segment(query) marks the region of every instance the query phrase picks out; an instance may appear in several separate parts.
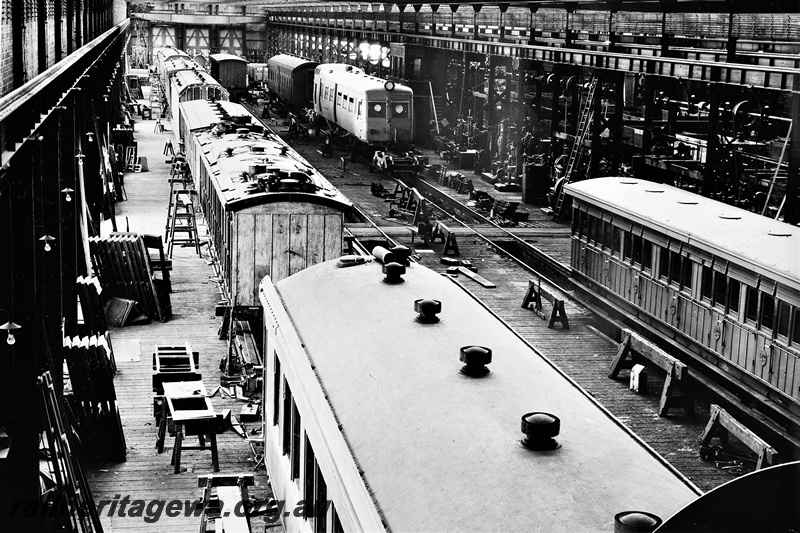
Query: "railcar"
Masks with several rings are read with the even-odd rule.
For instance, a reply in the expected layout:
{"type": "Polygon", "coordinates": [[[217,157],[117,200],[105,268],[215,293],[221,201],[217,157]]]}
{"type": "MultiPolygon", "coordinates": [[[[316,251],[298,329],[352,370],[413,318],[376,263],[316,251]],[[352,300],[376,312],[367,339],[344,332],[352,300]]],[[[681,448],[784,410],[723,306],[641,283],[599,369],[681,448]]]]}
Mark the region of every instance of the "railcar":
{"type": "Polygon", "coordinates": [[[218,262],[224,291],[232,306],[258,306],[258,283],[266,274],[280,280],[306,267],[342,255],[344,218],[353,210],[352,204],[301,156],[239,104],[191,102],[183,107],[187,162],[199,193],[199,201],[208,225],[212,251],[218,262]],[[200,127],[203,120],[207,121],[207,127],[200,127]]]}
{"type": "Polygon", "coordinates": [[[187,71],[204,71],[205,69],[192,59],[185,57],[175,57],[166,60],[161,63],[161,68],[160,75],[163,87],[168,88],[171,86],[171,80],[178,72],[187,71]]]}
{"type": "Polygon", "coordinates": [[[311,61],[298,57],[285,54],[280,54],[270,58],[267,63],[267,86],[269,91],[289,106],[304,108],[310,106],[312,99],[312,93],[314,81],[314,71],[319,63],[311,61]]]}
{"type": "Polygon", "coordinates": [[[268,79],[268,63],[248,63],[247,68],[247,75],[248,87],[255,88],[257,87],[262,89],[266,86],[268,79]]]}
{"type": "Polygon", "coordinates": [[[232,54],[219,53],[210,55],[210,74],[224,87],[230,92],[247,90],[247,67],[248,63],[246,59],[232,54]]]}
{"type": "Polygon", "coordinates": [[[156,48],[153,52],[153,61],[157,75],[163,79],[163,73],[164,65],[168,60],[182,58],[190,60],[192,59],[189,54],[181,50],[171,47],[164,47],[160,48],[156,48]]]}
{"type": "Polygon", "coordinates": [[[174,123],[179,125],[179,104],[186,101],[201,100],[217,101],[230,99],[228,91],[221,85],[207,72],[198,70],[190,70],[188,71],[180,71],[171,77],[168,102],[174,123]]]}
{"type": "Polygon", "coordinates": [[[263,427],[266,463],[275,498],[294,510],[302,501],[305,513],[282,513],[286,531],[570,531],[612,531],[617,513],[635,510],[666,518],[700,495],[697,489],[585,392],[503,323],[458,283],[416,263],[398,272],[400,264],[369,262],[344,268],[347,258],[315,265],[277,283],[267,277],[260,283],[265,353],[263,427]]]}
{"type": "Polygon", "coordinates": [[[682,345],[697,355],[696,361],[764,398],[763,405],[774,406],[776,412],[793,418],[800,414],[800,229],[674,187],[628,178],[598,178],[568,185],[565,189],[574,199],[573,212],[571,266],[575,279],[615,304],[653,331],[682,345]]]}
{"type": "Polygon", "coordinates": [[[315,68],[313,101],[315,112],[332,123],[351,134],[359,140],[371,145],[384,145],[392,143],[407,143],[413,141],[413,91],[408,87],[365,74],[362,70],[349,65],[339,64],[321,64],[315,68]]]}

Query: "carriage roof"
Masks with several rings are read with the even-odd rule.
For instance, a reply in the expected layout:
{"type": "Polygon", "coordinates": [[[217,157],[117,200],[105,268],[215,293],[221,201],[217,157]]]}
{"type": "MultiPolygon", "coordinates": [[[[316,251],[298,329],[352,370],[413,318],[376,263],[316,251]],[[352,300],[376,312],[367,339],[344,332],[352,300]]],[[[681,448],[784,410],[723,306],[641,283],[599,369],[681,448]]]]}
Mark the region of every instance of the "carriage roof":
{"type": "Polygon", "coordinates": [[[287,68],[291,70],[294,70],[300,67],[310,65],[317,65],[317,62],[302,58],[285,54],[279,54],[270,58],[269,57],[267,64],[270,66],[276,65],[275,66],[287,68]]]}
{"type": "Polygon", "coordinates": [[[603,209],[622,216],[644,226],[652,228],[671,238],[679,240],[749,269],[758,274],[767,274],[770,278],[800,290],[800,228],[793,226],[678,188],[637,179],[613,177],[586,180],[565,186],[566,192],[582,201],[597,205],[603,209]]]}
{"type": "Polygon", "coordinates": [[[366,74],[362,69],[356,68],[349,65],[334,63],[336,64],[321,64],[317,66],[317,70],[322,78],[328,78],[351,89],[357,90],[365,93],[370,92],[379,92],[383,93],[392,92],[396,94],[408,94],[410,97],[413,93],[412,89],[404,85],[393,82],[394,88],[390,92],[385,88],[387,80],[366,74]]]}
{"type": "MultiPolygon", "coordinates": [[[[256,124],[258,131],[263,128],[264,134],[251,131],[244,133],[222,133],[216,128],[194,134],[202,148],[218,197],[229,210],[234,211],[257,204],[286,201],[305,201],[331,206],[343,211],[351,210],[353,204],[335,187],[300,155],[268,128],[262,126],[253,118],[250,124],[256,124]],[[268,175],[280,173],[287,176],[297,172],[307,176],[317,189],[315,193],[299,192],[266,192],[257,189],[255,177],[248,174],[251,167],[263,167],[268,175]]],[[[235,128],[247,128],[246,124],[235,124],[235,128]]]]}
{"type": "Polygon", "coordinates": [[[223,53],[218,53],[216,54],[212,54],[209,56],[211,60],[218,62],[229,61],[242,62],[247,63],[247,60],[239,56],[233,54],[223,53]]]}
{"type": "Polygon", "coordinates": [[[205,71],[183,70],[185,71],[178,71],[173,77],[173,83],[177,84],[181,91],[186,87],[199,84],[206,85],[221,86],[218,81],[205,71]]]}
{"type": "Polygon", "coordinates": [[[454,282],[420,265],[410,265],[401,284],[384,284],[380,264],[373,263],[338,269],[334,260],[308,268],[274,284],[298,338],[296,349],[306,353],[357,466],[390,531],[608,531],[616,513],[637,508],[666,517],[699,495],[697,490],[576,385],[454,282]],[[519,445],[521,416],[532,411],[550,412],[561,419],[560,450],[533,452],[519,445]],[[491,374],[479,380],[460,374],[459,350],[466,345],[482,345],[494,350],[491,374]],[[442,302],[441,321],[426,326],[415,321],[414,301],[421,298],[434,298],[442,302]]]}
{"type": "Polygon", "coordinates": [[[252,122],[252,115],[245,107],[240,104],[222,100],[214,102],[210,102],[206,100],[194,100],[180,103],[181,111],[181,115],[188,129],[192,131],[210,128],[224,120],[230,120],[235,122],[240,119],[248,124],[252,122]]]}

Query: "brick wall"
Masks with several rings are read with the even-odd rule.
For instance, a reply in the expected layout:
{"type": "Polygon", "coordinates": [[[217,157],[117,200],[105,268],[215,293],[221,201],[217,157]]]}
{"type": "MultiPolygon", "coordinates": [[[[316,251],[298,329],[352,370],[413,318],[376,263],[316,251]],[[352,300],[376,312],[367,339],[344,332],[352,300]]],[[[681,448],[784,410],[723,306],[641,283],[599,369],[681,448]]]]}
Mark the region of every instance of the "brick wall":
{"type": "Polygon", "coordinates": [[[13,67],[11,20],[11,0],[0,0],[0,96],[10,92],[12,84],[13,67]]]}

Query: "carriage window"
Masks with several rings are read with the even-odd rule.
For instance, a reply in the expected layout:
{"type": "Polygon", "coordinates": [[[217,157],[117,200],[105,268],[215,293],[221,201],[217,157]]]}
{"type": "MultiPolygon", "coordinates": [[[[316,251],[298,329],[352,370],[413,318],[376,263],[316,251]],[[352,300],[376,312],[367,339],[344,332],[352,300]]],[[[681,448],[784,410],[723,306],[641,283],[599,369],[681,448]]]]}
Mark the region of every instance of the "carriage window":
{"type": "Polygon", "coordinates": [[[315,507],[314,514],[315,518],[314,529],[315,533],[325,533],[327,530],[327,514],[328,502],[327,485],[318,465],[315,465],[316,485],[317,488],[315,496],[315,507]]]}
{"type": "Polygon", "coordinates": [[[624,236],[623,259],[631,261],[633,253],[633,234],[629,232],[624,232],[624,236]]]}
{"type": "Polygon", "coordinates": [[[274,389],[273,394],[273,407],[274,411],[273,416],[273,425],[278,425],[279,420],[280,402],[280,394],[281,372],[280,361],[276,351],[274,354],[274,374],[273,385],[274,389]]]}
{"type": "Polygon", "coordinates": [[[301,420],[300,414],[294,401],[292,401],[291,406],[292,421],[291,444],[290,454],[291,458],[291,479],[299,479],[300,461],[300,450],[301,420]]]}
{"type": "Polygon", "coordinates": [[[690,291],[692,287],[693,281],[693,262],[687,257],[683,257],[681,263],[682,263],[681,280],[681,286],[688,291],[690,291]]]}
{"type": "Polygon", "coordinates": [[[369,111],[368,116],[371,118],[381,118],[385,117],[385,113],[384,106],[380,103],[372,103],[369,107],[369,111]]]}
{"type": "Polygon", "coordinates": [[[800,344],[800,309],[794,308],[793,312],[793,316],[791,332],[791,344],[796,345],[800,344]]]}
{"type": "Polygon", "coordinates": [[[723,274],[719,272],[714,272],[714,292],[713,305],[724,308],[726,303],[727,293],[727,277],[723,274]]]}
{"type": "Polygon", "coordinates": [[[572,222],[572,226],[571,230],[573,235],[580,236],[579,230],[580,232],[581,224],[582,212],[577,209],[576,208],[573,212],[572,222]]]}
{"type": "Polygon", "coordinates": [[[328,100],[329,94],[329,89],[326,85],[324,88],[323,94],[324,94],[323,98],[324,100],[328,100]]]}
{"type": "Polygon", "coordinates": [[[660,247],[659,250],[659,277],[667,279],[669,278],[669,261],[670,253],[666,248],[660,247]]]}
{"type": "Polygon", "coordinates": [[[791,306],[786,302],[779,300],[778,303],[778,335],[785,337],[789,337],[789,330],[791,310],[791,306]]]}
{"type": "Polygon", "coordinates": [[[740,282],[731,278],[728,282],[728,311],[733,314],[738,314],[739,310],[740,288],[740,282]]]}
{"type": "Polygon", "coordinates": [[[710,301],[713,293],[713,288],[714,272],[711,268],[706,266],[702,266],[701,294],[702,298],[710,301]]]}
{"type": "Polygon", "coordinates": [[[353,111],[354,98],[353,97],[349,97],[348,102],[348,111],[353,111]]]}
{"type": "Polygon", "coordinates": [[[772,330],[774,326],[775,310],[775,299],[772,295],[762,294],[760,327],[763,329],[767,329],[772,330]]]}
{"type": "Polygon", "coordinates": [[[337,92],[336,101],[336,105],[341,105],[342,92],[337,92]]]}
{"type": "Polygon", "coordinates": [[[652,270],[652,257],[653,245],[648,241],[642,239],[642,265],[644,269],[648,270],[652,270]]]}
{"type": "Polygon", "coordinates": [[[315,470],[317,465],[313,449],[307,435],[305,436],[305,457],[304,480],[304,519],[313,518],[315,509],[313,508],[314,496],[316,490],[315,481],[315,470]]]}
{"type": "Polygon", "coordinates": [[[752,287],[746,285],[746,320],[755,323],[757,319],[758,313],[758,291],[752,287]]]}
{"type": "Polygon", "coordinates": [[[283,405],[282,451],[284,455],[289,455],[291,442],[291,417],[293,401],[290,388],[285,378],[284,377],[283,384],[284,388],[283,405]]]}
{"type": "Polygon", "coordinates": [[[357,114],[359,117],[362,116],[362,108],[363,100],[359,100],[357,106],[357,114]]]}
{"type": "Polygon", "coordinates": [[[603,224],[603,247],[610,250],[612,248],[613,232],[614,228],[608,221],[603,224]]]}
{"type": "Polygon", "coordinates": [[[395,103],[392,109],[392,116],[396,118],[404,118],[408,117],[409,107],[408,103],[403,102],[401,103],[395,103]]]}
{"type": "Polygon", "coordinates": [[[594,242],[595,233],[595,229],[597,222],[596,218],[592,216],[588,216],[588,227],[587,240],[590,242],[594,242]]]}
{"type": "Polygon", "coordinates": [[[612,253],[618,257],[620,257],[621,249],[622,234],[622,230],[618,228],[612,226],[613,237],[612,238],[612,253]]]}

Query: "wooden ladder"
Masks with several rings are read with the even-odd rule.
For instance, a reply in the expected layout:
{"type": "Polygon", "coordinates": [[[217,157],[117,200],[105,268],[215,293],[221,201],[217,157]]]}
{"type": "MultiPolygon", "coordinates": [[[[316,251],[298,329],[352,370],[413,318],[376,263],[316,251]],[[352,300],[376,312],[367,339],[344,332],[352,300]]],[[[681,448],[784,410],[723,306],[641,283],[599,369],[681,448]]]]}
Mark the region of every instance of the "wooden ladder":
{"type": "Polygon", "coordinates": [[[572,175],[579,163],[584,151],[584,145],[586,137],[593,119],[593,103],[598,83],[598,79],[595,75],[591,80],[587,92],[587,96],[585,101],[581,107],[579,123],[577,129],[574,142],[571,148],[564,175],[558,195],[554,211],[554,217],[559,218],[566,194],[564,186],[571,182],[572,175]]]}

